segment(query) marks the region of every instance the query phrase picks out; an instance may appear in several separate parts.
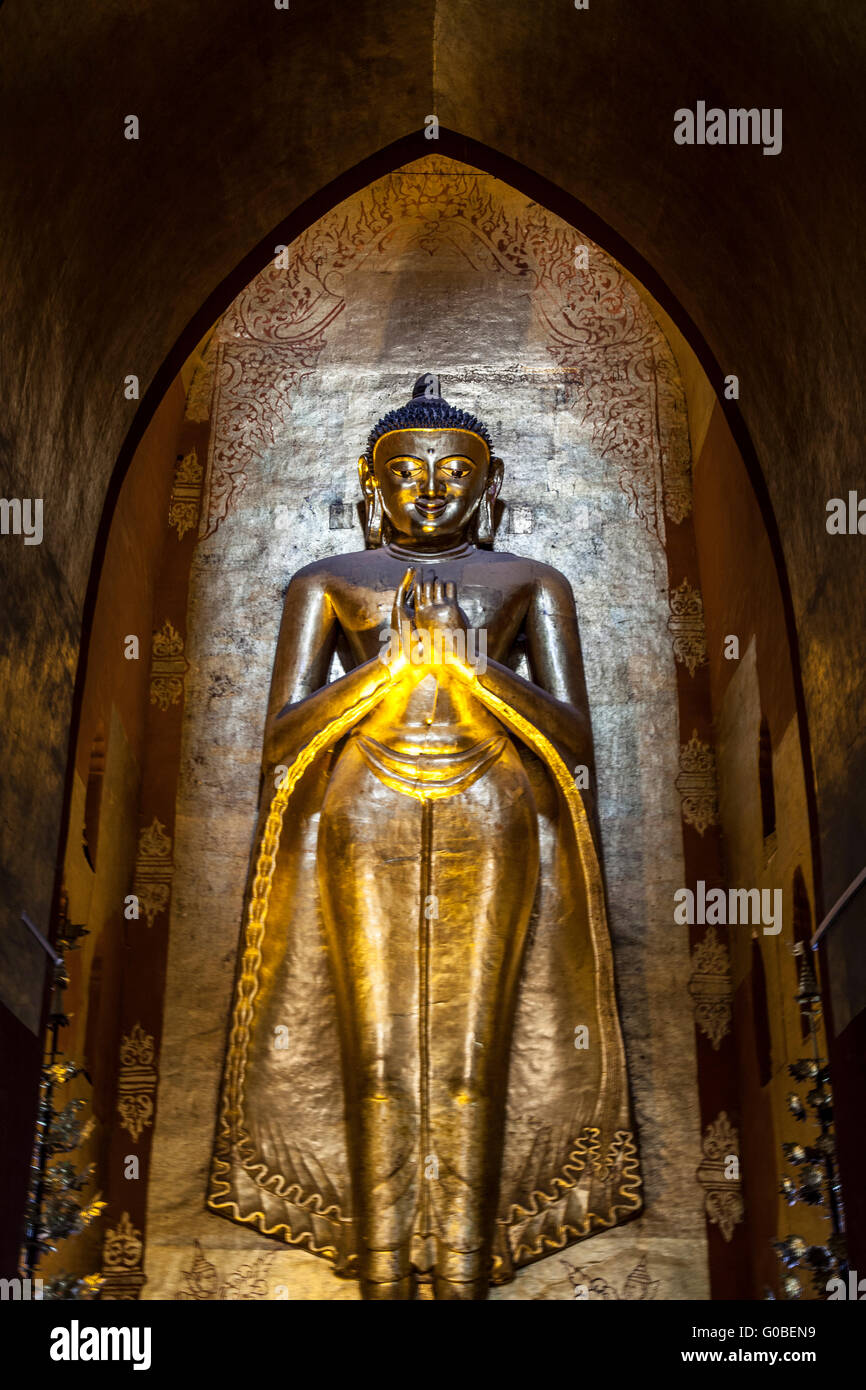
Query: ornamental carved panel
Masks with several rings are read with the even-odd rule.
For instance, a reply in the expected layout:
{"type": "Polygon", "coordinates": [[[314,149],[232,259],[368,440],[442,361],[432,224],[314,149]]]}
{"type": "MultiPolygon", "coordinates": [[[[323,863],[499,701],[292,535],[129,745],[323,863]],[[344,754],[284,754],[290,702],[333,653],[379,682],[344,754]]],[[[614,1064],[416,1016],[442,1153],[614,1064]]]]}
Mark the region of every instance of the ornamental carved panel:
{"type": "Polygon", "coordinates": [[[590,427],[593,446],[608,460],[636,518],[663,541],[666,520],[679,525],[691,512],[691,461],[684,397],[674,359],[649,308],[615,260],[547,210],[512,193],[507,203],[497,195],[495,182],[470,166],[429,156],[377,181],[321,219],[275,257],[227,309],[194,380],[193,418],[213,418],[201,536],[212,535],[228,516],[258,461],[289,423],[298,385],[317,369],[331,327],[347,308],[347,275],[360,269],[391,270],[410,254],[431,256],[445,247],[480,274],[509,276],[519,283],[563,390],[566,406],[590,427]]]}

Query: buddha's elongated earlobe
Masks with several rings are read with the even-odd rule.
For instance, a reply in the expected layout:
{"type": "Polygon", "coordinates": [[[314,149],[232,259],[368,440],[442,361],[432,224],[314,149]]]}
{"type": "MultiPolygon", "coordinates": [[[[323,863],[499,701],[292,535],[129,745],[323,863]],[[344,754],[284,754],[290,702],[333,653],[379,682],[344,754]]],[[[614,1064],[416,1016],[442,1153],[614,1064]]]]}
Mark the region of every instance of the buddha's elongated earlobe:
{"type": "Polygon", "coordinates": [[[378,548],[382,542],[384,513],[380,489],[366,457],[362,455],[358,462],[360,481],[366,504],[365,523],[365,540],[368,548],[378,548]]]}
{"type": "Polygon", "coordinates": [[[381,495],[377,485],[373,485],[372,498],[367,500],[366,530],[366,542],[368,547],[373,548],[380,546],[382,542],[383,522],[384,516],[381,495]]]}
{"type": "Polygon", "coordinates": [[[479,545],[492,546],[494,536],[492,506],[489,490],[486,490],[480,501],[476,515],[476,540],[479,545]]]}
{"type": "Polygon", "coordinates": [[[476,515],[475,534],[476,542],[483,546],[492,546],[494,539],[494,506],[502,483],[504,467],[501,459],[495,457],[491,459],[487,485],[480,501],[476,515]]]}

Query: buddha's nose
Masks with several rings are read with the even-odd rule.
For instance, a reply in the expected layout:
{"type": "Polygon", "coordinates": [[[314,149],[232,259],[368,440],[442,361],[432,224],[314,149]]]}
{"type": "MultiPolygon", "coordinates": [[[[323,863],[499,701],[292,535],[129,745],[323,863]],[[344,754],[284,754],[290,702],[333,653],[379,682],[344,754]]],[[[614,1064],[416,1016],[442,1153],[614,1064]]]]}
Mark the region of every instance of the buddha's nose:
{"type": "Polygon", "coordinates": [[[428,453],[425,477],[424,495],[430,496],[443,495],[445,491],[444,485],[436,477],[436,465],[437,459],[435,451],[430,450],[428,453]]]}

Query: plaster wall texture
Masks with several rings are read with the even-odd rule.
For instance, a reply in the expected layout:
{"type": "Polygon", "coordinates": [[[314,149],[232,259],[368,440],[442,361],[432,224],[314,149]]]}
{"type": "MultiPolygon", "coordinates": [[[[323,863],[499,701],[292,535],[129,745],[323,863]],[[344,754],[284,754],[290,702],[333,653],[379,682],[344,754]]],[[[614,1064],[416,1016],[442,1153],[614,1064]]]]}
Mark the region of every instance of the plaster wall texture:
{"type": "Polygon", "coordinates": [[[405,400],[419,371],[440,371],[445,397],[484,418],[506,465],[505,512],[496,545],[553,563],[574,585],[594,732],[612,939],[645,1186],[646,1212],[636,1221],[532,1266],[494,1297],[569,1297],[584,1264],[620,1297],[706,1298],[708,1292],[702,1194],[695,1179],[700,1137],[687,932],[672,923],[673,893],[684,881],[680,800],[674,786],[680,746],[664,537],[667,516],[689,510],[688,430],[681,382],[662,331],[615,263],[579,234],[489,177],[428,160],[352,199],[293,246],[288,271],[270,267],[242,294],[219,324],[202,377],[193,382],[188,409],[211,412],[211,447],[189,603],[184,728],[177,807],[168,971],[147,1229],[145,1298],[226,1296],[240,1286],[266,1297],[356,1297],[356,1286],[335,1283],[327,1265],[206,1212],[203,1206],[258,789],[263,725],[284,589],[295,570],[314,558],[361,548],[356,460],[377,417],[405,400]],[[575,275],[574,244],[590,247],[588,279],[575,275]]]}

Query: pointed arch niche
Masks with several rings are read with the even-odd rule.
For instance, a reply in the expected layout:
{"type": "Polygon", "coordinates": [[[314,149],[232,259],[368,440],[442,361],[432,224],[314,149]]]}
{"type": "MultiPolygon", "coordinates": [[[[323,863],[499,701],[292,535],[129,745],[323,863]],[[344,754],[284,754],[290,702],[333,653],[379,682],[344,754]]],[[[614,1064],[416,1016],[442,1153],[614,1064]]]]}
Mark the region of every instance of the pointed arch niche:
{"type": "Polygon", "coordinates": [[[762,1203],[761,1238],[788,1230],[771,1192],[781,1163],[780,1136],[764,1125],[739,1183],[724,1176],[749,1106],[784,1115],[784,1065],[801,1037],[788,1004],[793,913],[789,903],[782,934],[763,943],[775,1076],[761,1086],[750,1000],[751,929],[674,924],[674,892],[685,885],[790,886],[795,865],[813,896],[808,807],[785,609],[762,513],[711,386],[683,336],[647,291],[591,238],[500,179],[444,156],[429,155],[352,194],[274,254],[207,333],[158,409],[134,457],[119,496],[93,618],[84,704],[121,705],[112,688],[134,670],[140,702],[124,698],[138,775],[134,791],[113,812],[128,824],[128,887],[141,911],[131,921],[119,900],[110,926],[124,946],[113,1030],[119,1050],[99,1060],[117,1099],[106,1143],[104,1264],[110,1288],[151,1298],[244,1296],[355,1297],[356,1287],[335,1281],[328,1264],[205,1213],[204,1195],[259,782],[262,731],[284,590],[293,573],[312,559],[363,547],[356,462],[374,420],[405,399],[420,371],[439,372],[445,397],[485,419],[507,470],[495,545],[554,563],[572,581],[579,614],[599,774],[600,814],[619,996],[640,1142],[646,1206],[639,1220],[540,1261],[494,1297],[570,1298],[585,1266],[619,1297],[758,1297],[777,1278],[743,1222],[744,1201],[762,1203]],[[779,850],[766,864],[753,750],[762,710],[773,728],[779,850]],[[146,538],[133,576],[117,536],[134,526],[146,538]],[[139,661],[120,661],[104,634],[141,636],[139,661]],[[130,1057],[130,1038],[149,1039],[146,1080],[130,1057]],[[146,1182],[124,1182],[124,1155],[139,1153],[146,1182]],[[137,1262],[118,1271],[111,1256],[121,1235],[137,1262]]]}

